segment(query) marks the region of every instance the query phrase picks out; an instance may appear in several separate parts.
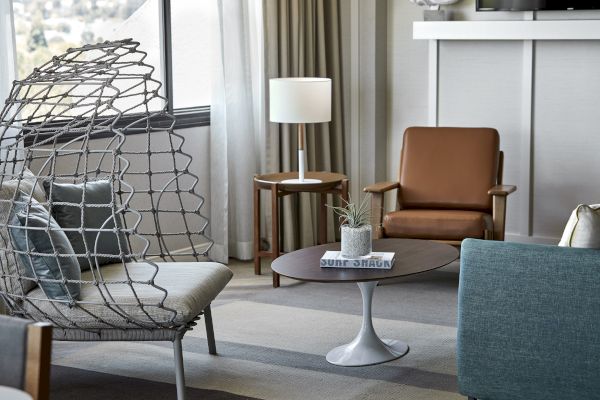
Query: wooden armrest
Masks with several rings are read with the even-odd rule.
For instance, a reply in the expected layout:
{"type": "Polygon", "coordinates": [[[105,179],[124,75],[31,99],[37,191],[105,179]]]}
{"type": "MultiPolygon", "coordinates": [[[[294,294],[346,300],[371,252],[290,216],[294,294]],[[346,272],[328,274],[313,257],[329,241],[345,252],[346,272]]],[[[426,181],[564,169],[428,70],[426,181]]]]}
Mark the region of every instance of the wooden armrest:
{"type": "Polygon", "coordinates": [[[375,193],[384,193],[390,190],[399,188],[400,186],[399,182],[379,182],[368,186],[363,189],[364,192],[375,193]]]}
{"type": "Polygon", "coordinates": [[[497,185],[493,187],[488,191],[489,196],[490,195],[497,196],[506,196],[516,191],[517,187],[513,185],[497,185]]]}

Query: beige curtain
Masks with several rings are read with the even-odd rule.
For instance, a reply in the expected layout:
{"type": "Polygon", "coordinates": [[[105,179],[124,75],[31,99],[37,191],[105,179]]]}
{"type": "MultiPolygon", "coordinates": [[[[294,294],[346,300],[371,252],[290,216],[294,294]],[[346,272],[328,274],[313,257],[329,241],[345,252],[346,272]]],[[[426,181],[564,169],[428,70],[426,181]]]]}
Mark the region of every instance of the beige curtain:
{"type": "MultiPolygon", "coordinates": [[[[264,0],[263,10],[266,78],[287,77],[327,77],[332,79],[332,121],[327,124],[307,124],[306,148],[307,152],[307,170],[315,171],[345,172],[343,122],[340,10],[339,0],[264,0]]],[[[314,195],[302,194],[298,197],[288,196],[284,198],[281,216],[283,223],[283,250],[288,251],[316,244],[317,228],[318,198],[314,195]]],[[[298,171],[296,125],[268,123],[265,140],[265,161],[264,168],[269,172],[284,171],[298,171]]],[[[333,241],[338,234],[331,211],[328,218],[328,239],[333,241]]]]}

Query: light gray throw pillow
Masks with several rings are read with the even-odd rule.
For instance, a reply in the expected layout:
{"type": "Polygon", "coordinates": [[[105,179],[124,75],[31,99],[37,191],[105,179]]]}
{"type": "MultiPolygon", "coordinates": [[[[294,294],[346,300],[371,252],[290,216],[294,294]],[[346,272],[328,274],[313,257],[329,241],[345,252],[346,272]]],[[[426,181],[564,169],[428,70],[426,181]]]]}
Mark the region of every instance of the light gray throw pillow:
{"type": "Polygon", "coordinates": [[[41,278],[40,285],[48,298],[53,299],[70,301],[79,299],[80,291],[80,282],[64,282],[64,280],[81,280],[81,271],[72,247],[64,232],[43,206],[34,199],[22,193],[15,204],[15,211],[12,216],[9,230],[13,243],[14,249],[25,253],[19,253],[18,256],[26,269],[26,274],[31,277],[41,278]],[[56,282],[44,280],[58,280],[56,282]]]}
{"type": "Polygon", "coordinates": [[[562,237],[559,246],[567,247],[590,248],[595,248],[600,249],[600,204],[594,205],[579,205],[572,213],[566,226],[562,237]]]}
{"type": "MultiPolygon", "coordinates": [[[[112,186],[108,180],[98,180],[80,184],[73,184],[44,181],[43,185],[48,198],[52,202],[51,213],[60,226],[64,228],[111,229],[115,227],[112,202],[112,186]],[[73,205],[57,204],[62,202],[67,203],[74,203],[73,205]],[[84,201],[82,220],[82,209],[79,205],[84,201]]],[[[67,236],[76,254],[86,254],[86,244],[90,257],[77,257],[82,271],[89,270],[91,265],[100,265],[122,261],[119,257],[121,250],[125,253],[129,252],[127,242],[123,233],[90,231],[82,233],[74,231],[66,231],[67,236]],[[106,256],[96,256],[99,254],[114,255],[114,257],[106,256]]],[[[119,216],[116,216],[118,228],[122,226],[119,216]]]]}

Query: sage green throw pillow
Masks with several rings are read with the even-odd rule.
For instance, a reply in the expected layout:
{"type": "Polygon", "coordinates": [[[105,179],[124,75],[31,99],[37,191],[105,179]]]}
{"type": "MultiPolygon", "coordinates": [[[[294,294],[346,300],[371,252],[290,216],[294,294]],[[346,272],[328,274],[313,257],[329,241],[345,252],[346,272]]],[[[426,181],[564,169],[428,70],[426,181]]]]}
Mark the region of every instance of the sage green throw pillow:
{"type": "Polygon", "coordinates": [[[19,251],[18,256],[25,268],[25,274],[30,277],[41,278],[40,285],[48,298],[53,299],[70,301],[79,299],[80,291],[80,283],[76,282],[65,283],[64,280],[81,280],[81,271],[72,247],[70,243],[62,229],[39,202],[27,195],[20,193],[14,206],[15,212],[11,215],[9,231],[12,239],[14,249],[19,251]],[[58,280],[56,282],[44,280],[58,280]]]}
{"type": "Polygon", "coordinates": [[[567,247],[590,248],[600,249],[600,204],[594,205],[579,205],[572,213],[566,226],[561,240],[559,246],[567,247]]]}
{"type": "Polygon", "coordinates": [[[83,228],[85,231],[66,231],[67,236],[76,254],[88,254],[77,258],[82,271],[88,270],[92,266],[113,263],[121,261],[120,254],[122,250],[125,254],[129,253],[127,242],[122,232],[99,232],[98,229],[114,229],[116,218],[118,227],[122,226],[120,219],[113,215],[114,207],[111,203],[113,194],[110,182],[106,180],[101,180],[78,184],[52,183],[46,180],[43,184],[48,198],[51,202],[51,211],[54,218],[62,228],[83,228]],[[79,206],[83,201],[84,207],[79,206]],[[74,203],[72,204],[59,204],[61,203],[74,203]]]}

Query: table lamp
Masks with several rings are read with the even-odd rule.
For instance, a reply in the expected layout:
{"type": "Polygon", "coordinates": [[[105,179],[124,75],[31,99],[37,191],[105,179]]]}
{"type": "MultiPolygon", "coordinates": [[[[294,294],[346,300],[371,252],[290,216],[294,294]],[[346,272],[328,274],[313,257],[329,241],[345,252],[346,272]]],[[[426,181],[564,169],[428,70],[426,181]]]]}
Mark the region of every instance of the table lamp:
{"type": "Polygon", "coordinates": [[[270,121],[280,123],[298,123],[298,164],[299,178],[286,180],[281,183],[318,183],[322,181],[315,179],[305,179],[305,124],[327,122],[331,121],[331,79],[327,78],[305,77],[298,77],[294,78],[282,78],[270,79],[270,121]]]}

